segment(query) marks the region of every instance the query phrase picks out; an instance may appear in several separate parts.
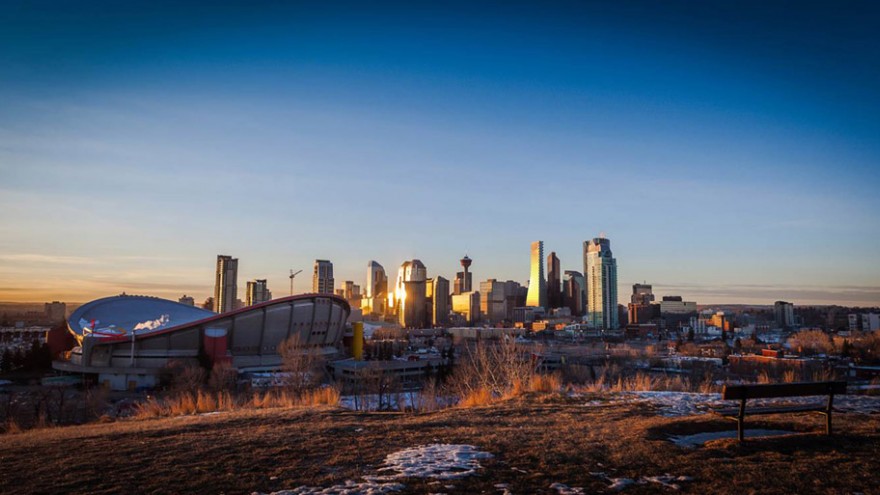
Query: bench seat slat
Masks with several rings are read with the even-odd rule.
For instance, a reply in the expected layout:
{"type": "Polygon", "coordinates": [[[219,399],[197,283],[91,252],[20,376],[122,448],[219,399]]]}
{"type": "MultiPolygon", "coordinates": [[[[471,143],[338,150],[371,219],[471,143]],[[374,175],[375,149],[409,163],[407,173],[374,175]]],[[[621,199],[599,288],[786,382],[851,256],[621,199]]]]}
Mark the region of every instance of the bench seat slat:
{"type": "Polygon", "coordinates": [[[725,385],[722,392],[722,400],[737,400],[744,399],[786,397],[820,395],[840,395],[846,393],[846,381],[835,381],[831,382],[812,382],[767,384],[725,385]]]}
{"type": "MultiPolygon", "coordinates": [[[[779,414],[807,412],[826,412],[826,406],[819,404],[813,404],[811,405],[800,405],[786,406],[782,405],[776,406],[767,406],[746,408],[745,415],[779,414]]],[[[740,408],[736,408],[714,409],[710,412],[723,416],[738,416],[740,408]]]]}

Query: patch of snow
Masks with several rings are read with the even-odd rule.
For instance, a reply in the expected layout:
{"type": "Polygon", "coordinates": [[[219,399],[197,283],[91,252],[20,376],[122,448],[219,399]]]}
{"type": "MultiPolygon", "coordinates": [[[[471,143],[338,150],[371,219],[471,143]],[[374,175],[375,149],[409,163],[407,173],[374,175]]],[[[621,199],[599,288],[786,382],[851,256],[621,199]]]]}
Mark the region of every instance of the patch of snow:
{"type": "Polygon", "coordinates": [[[655,483],[674,490],[680,490],[680,482],[691,481],[694,479],[688,476],[673,476],[666,474],[667,475],[644,477],[641,479],[651,483],[655,483]]]}
{"type": "Polygon", "coordinates": [[[667,474],[656,476],[641,477],[637,480],[623,477],[619,478],[610,478],[605,472],[591,472],[590,475],[597,477],[609,483],[608,489],[612,491],[621,491],[635,484],[641,485],[645,485],[649,483],[656,483],[668,488],[676,490],[680,489],[679,483],[693,481],[693,478],[689,476],[675,476],[667,474]]]}
{"type": "Polygon", "coordinates": [[[368,477],[364,479],[375,481],[386,481],[395,479],[413,477],[442,479],[447,480],[460,478],[475,474],[476,470],[482,468],[478,460],[492,458],[492,454],[477,450],[474,446],[457,444],[430,444],[396,452],[388,455],[384,461],[385,467],[380,468],[378,472],[390,472],[394,474],[368,477]]]}
{"type": "MultiPolygon", "coordinates": [[[[619,395],[616,402],[635,402],[648,403],[658,407],[661,416],[673,417],[703,414],[714,408],[723,408],[737,405],[739,401],[723,401],[719,393],[699,393],[656,391],[643,391],[639,392],[626,392],[619,395]]],[[[876,396],[853,395],[835,396],[834,403],[835,411],[847,413],[870,414],[880,413],[880,397],[876,396]]],[[[824,403],[824,398],[820,396],[811,397],[794,397],[782,399],[754,399],[748,401],[748,406],[793,405],[808,405],[824,403]]]]}
{"type": "MultiPolygon", "coordinates": [[[[406,487],[400,483],[378,483],[370,481],[356,482],[347,479],[343,484],[335,485],[327,488],[317,487],[303,486],[290,490],[284,490],[271,493],[267,495],[377,495],[400,491],[406,487]]],[[[254,494],[252,495],[265,495],[267,494],[254,494]]]]}
{"type": "MultiPolygon", "coordinates": [[[[690,448],[694,448],[704,444],[709,441],[727,438],[737,438],[737,430],[720,431],[700,433],[689,435],[672,436],[668,439],[673,443],[681,447],[690,448]]],[[[775,436],[779,436],[795,434],[793,431],[760,429],[745,429],[745,438],[753,438],[775,436]]]]}
{"type": "MultiPolygon", "coordinates": [[[[380,395],[376,394],[348,395],[340,397],[339,406],[343,408],[358,411],[398,411],[406,409],[420,410],[428,406],[429,398],[421,395],[421,391],[407,391],[380,395]]],[[[457,401],[457,397],[442,397],[430,398],[431,403],[436,399],[436,406],[442,408],[454,405],[457,401]]]]}
{"type": "Polygon", "coordinates": [[[557,482],[550,485],[549,488],[557,491],[558,495],[584,495],[584,490],[580,487],[570,487],[562,483],[557,482]]]}

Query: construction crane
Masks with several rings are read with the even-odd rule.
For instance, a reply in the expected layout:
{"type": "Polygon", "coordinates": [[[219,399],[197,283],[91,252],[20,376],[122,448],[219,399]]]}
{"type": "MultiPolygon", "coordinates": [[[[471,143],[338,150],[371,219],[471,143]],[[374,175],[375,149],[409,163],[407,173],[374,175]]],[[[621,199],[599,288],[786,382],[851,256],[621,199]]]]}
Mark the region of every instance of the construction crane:
{"type": "Polygon", "coordinates": [[[294,279],[296,275],[302,272],[302,270],[301,270],[294,272],[291,268],[289,277],[290,281],[290,294],[292,297],[293,293],[294,279]]]}

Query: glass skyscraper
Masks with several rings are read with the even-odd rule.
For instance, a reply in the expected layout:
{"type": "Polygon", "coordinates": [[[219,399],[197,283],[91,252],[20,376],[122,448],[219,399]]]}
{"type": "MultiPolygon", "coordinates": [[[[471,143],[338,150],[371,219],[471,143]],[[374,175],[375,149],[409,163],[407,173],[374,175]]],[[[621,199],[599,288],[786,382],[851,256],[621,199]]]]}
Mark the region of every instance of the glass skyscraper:
{"type": "Polygon", "coordinates": [[[583,246],[584,262],[584,276],[586,285],[587,311],[587,321],[596,328],[615,329],[619,327],[618,315],[617,278],[617,270],[616,261],[612,254],[609,240],[603,237],[585,241],[583,246]]]}

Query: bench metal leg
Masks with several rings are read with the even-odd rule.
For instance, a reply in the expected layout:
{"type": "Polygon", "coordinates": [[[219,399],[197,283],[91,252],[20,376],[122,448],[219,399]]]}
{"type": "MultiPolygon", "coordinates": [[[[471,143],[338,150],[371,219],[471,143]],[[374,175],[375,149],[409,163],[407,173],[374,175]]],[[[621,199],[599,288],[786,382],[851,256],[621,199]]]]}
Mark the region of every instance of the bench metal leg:
{"type": "Polygon", "coordinates": [[[832,415],[834,394],[833,392],[829,394],[825,416],[826,416],[826,434],[831,436],[832,432],[832,415]]]}
{"type": "Polygon", "coordinates": [[[746,399],[742,399],[740,406],[739,414],[737,418],[737,434],[738,440],[741,444],[744,440],[744,423],[745,413],[746,399]]]}

